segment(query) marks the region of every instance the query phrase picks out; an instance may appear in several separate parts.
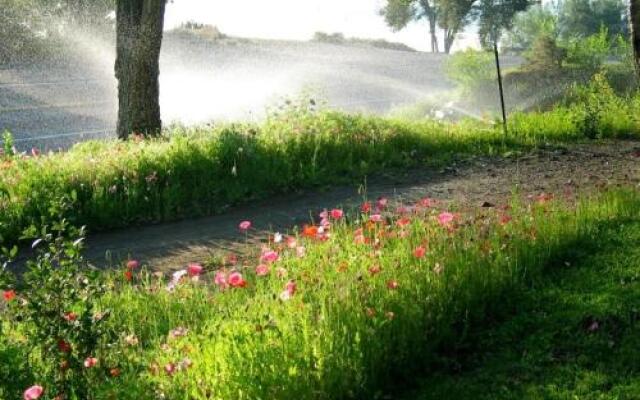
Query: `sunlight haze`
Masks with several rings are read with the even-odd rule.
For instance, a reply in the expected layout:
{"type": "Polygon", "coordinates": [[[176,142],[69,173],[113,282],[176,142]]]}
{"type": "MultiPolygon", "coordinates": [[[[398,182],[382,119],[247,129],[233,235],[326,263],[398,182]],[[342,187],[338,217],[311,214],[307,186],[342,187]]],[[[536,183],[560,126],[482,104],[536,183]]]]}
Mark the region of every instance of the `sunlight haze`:
{"type": "MultiPolygon", "coordinates": [[[[399,32],[393,32],[385,23],[378,11],[384,6],[384,0],[275,0],[271,1],[255,0],[227,0],[223,1],[205,0],[177,0],[168,6],[165,26],[170,29],[186,21],[194,21],[217,26],[223,33],[234,36],[270,39],[309,40],[317,30],[329,33],[342,32],[348,37],[379,38],[404,43],[418,50],[428,50],[429,46],[426,21],[413,22],[405,29],[399,32]]],[[[473,42],[474,35],[466,34],[470,41],[462,38],[457,47],[466,47],[473,42]]]]}

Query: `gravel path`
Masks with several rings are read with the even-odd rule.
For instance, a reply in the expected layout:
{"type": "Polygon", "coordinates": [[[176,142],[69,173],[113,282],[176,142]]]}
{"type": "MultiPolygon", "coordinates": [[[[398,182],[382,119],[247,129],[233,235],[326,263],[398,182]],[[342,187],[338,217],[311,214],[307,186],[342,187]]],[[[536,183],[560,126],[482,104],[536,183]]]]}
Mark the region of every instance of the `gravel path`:
{"type": "MultiPolygon", "coordinates": [[[[508,201],[516,187],[522,196],[552,193],[561,196],[568,193],[587,192],[608,186],[623,185],[640,186],[640,141],[606,141],[538,150],[517,157],[491,158],[478,157],[458,162],[441,171],[418,169],[399,175],[380,175],[368,180],[366,187],[366,198],[375,199],[381,196],[408,203],[427,196],[463,207],[479,207],[486,202],[498,204],[508,201]]],[[[362,184],[305,193],[284,195],[250,205],[236,208],[223,215],[93,235],[88,238],[88,256],[97,266],[109,265],[130,255],[145,262],[160,270],[172,270],[194,261],[203,261],[215,253],[242,250],[245,237],[238,232],[237,225],[241,220],[251,220],[256,228],[252,241],[264,238],[268,232],[283,231],[307,222],[323,208],[342,207],[348,209],[361,203],[365,195],[362,184]]]]}

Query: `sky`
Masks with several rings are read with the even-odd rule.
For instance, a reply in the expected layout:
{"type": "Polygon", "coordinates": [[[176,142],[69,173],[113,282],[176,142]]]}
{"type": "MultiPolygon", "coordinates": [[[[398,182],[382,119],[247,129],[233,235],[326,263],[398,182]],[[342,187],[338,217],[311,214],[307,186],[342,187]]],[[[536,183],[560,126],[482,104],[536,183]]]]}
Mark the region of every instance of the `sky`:
{"type": "MultiPolygon", "coordinates": [[[[316,31],[330,32],[342,32],[348,37],[381,38],[406,44],[416,49],[427,51],[430,47],[426,20],[415,22],[400,32],[394,32],[388,28],[379,13],[384,4],[384,0],[176,0],[168,6],[165,24],[169,29],[189,20],[217,26],[225,35],[271,39],[309,40],[316,31]]],[[[459,41],[459,47],[467,47],[474,42],[473,32],[463,34],[459,41]]]]}

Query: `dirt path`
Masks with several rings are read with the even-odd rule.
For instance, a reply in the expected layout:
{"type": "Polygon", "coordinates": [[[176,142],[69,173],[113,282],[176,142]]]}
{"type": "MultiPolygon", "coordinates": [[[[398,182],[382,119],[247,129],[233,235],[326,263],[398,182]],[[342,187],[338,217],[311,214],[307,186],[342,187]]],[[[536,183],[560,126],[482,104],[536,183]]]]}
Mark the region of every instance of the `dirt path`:
{"type": "MultiPolygon", "coordinates": [[[[380,176],[367,182],[366,195],[370,200],[383,196],[410,203],[426,196],[463,206],[480,206],[485,202],[498,204],[509,200],[516,186],[523,195],[546,193],[560,194],[594,190],[600,187],[623,184],[640,185],[640,141],[606,141],[596,144],[592,143],[537,150],[517,157],[491,158],[476,158],[456,163],[442,171],[424,170],[412,170],[401,176],[380,176]]],[[[236,229],[241,220],[251,220],[255,228],[254,240],[266,237],[266,232],[284,231],[308,221],[322,209],[336,207],[352,208],[361,203],[364,197],[363,185],[353,185],[309,193],[280,196],[248,206],[239,207],[223,215],[93,235],[88,238],[88,258],[98,265],[109,265],[130,255],[147,263],[160,270],[177,269],[192,261],[204,261],[213,254],[239,248],[246,238],[236,229]]]]}

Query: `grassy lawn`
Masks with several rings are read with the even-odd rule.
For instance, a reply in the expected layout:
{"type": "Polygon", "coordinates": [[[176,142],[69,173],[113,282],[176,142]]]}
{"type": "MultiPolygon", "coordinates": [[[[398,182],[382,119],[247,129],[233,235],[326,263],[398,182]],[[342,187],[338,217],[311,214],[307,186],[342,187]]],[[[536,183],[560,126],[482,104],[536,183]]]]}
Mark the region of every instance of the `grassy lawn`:
{"type": "Polygon", "coordinates": [[[421,389],[406,398],[412,400],[445,399],[640,399],[640,277],[640,221],[636,219],[603,229],[597,241],[576,249],[572,257],[557,261],[542,278],[520,293],[514,302],[511,313],[473,332],[467,347],[461,346],[443,360],[448,368],[421,383],[421,389]]]}

